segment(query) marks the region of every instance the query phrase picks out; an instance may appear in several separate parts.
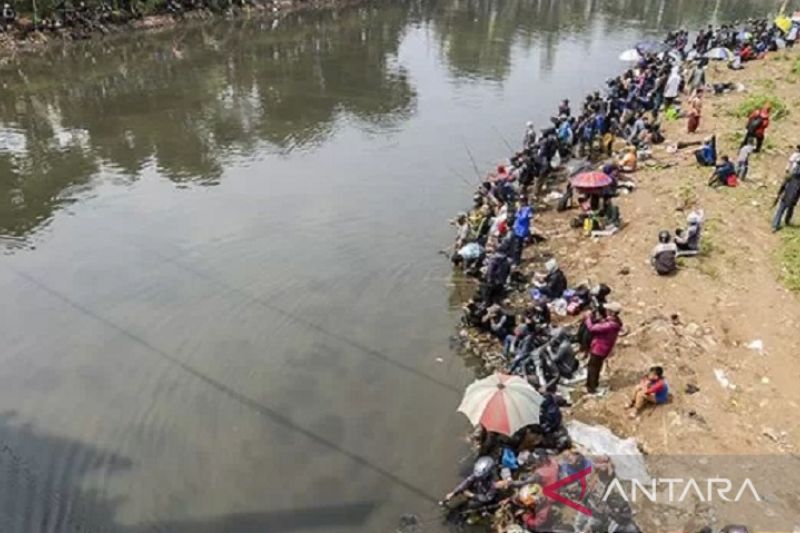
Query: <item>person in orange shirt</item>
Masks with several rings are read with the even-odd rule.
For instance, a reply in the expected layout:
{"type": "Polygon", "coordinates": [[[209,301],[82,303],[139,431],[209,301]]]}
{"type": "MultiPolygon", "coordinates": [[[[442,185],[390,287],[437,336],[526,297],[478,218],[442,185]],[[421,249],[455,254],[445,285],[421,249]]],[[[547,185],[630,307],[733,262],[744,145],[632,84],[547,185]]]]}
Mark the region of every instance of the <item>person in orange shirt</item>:
{"type": "Polygon", "coordinates": [[[622,171],[628,173],[635,172],[637,169],[637,165],[638,161],[636,149],[634,146],[631,146],[626,148],[624,153],[619,163],[622,171]]]}
{"type": "Polygon", "coordinates": [[[694,96],[691,99],[689,103],[687,130],[690,134],[696,132],[699,126],[702,112],[702,89],[698,89],[694,96]]]}

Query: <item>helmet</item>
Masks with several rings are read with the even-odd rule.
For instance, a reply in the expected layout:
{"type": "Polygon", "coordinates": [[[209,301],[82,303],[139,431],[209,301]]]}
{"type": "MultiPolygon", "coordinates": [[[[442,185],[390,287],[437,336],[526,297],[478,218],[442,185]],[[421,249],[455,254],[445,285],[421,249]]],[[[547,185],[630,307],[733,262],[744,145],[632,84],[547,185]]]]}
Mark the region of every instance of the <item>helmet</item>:
{"type": "Polygon", "coordinates": [[[482,456],[477,459],[473,467],[473,475],[478,478],[484,478],[488,476],[491,472],[495,465],[494,459],[488,456],[482,456]]]}
{"type": "Polygon", "coordinates": [[[671,239],[671,234],[667,231],[663,230],[659,232],[658,237],[659,242],[664,244],[669,243],[671,239]]]}
{"type": "Polygon", "coordinates": [[[690,224],[694,225],[699,224],[700,220],[700,217],[698,213],[694,212],[691,212],[687,217],[687,222],[690,224]]]}
{"type": "Polygon", "coordinates": [[[726,525],[719,533],[749,533],[749,529],[745,526],[741,525],[726,525]]]}

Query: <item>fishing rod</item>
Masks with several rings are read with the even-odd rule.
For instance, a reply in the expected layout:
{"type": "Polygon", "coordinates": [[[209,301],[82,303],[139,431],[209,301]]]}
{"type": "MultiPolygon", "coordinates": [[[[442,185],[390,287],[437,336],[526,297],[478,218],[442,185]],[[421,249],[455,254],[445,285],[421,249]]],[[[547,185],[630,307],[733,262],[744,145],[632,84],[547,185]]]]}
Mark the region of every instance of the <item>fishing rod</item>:
{"type": "Polygon", "coordinates": [[[465,149],[474,169],[479,181],[483,181],[483,178],[478,167],[474,157],[466,142],[462,139],[465,149]]]}
{"type": "Polygon", "coordinates": [[[471,189],[475,187],[473,183],[470,182],[465,178],[454,168],[450,165],[448,163],[448,169],[456,176],[465,184],[471,189]]]}
{"type": "Polygon", "coordinates": [[[516,152],[516,151],[499,130],[499,129],[492,125],[492,129],[497,133],[503,142],[512,153],[512,154],[516,152]]]}

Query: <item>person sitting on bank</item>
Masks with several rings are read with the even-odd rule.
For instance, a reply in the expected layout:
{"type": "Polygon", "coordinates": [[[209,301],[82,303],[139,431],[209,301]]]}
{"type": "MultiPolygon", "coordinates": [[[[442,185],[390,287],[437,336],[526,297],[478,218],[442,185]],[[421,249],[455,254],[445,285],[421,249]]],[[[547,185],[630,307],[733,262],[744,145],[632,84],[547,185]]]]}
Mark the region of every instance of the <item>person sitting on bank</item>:
{"type": "Polygon", "coordinates": [[[638,159],[636,150],[635,146],[628,146],[625,150],[619,162],[620,167],[622,172],[629,173],[636,172],[637,168],[638,159]]]}
{"type": "Polygon", "coordinates": [[[715,136],[713,136],[704,140],[702,147],[694,152],[698,164],[705,166],[716,166],[717,153],[716,152],[716,141],[715,136]]]}
{"type": "Polygon", "coordinates": [[[675,243],[678,249],[680,255],[694,255],[698,253],[700,248],[700,241],[702,226],[702,212],[692,212],[687,217],[687,228],[684,230],[680,229],[676,230],[675,243]]]}
{"type": "Polygon", "coordinates": [[[648,375],[637,385],[633,396],[628,406],[631,409],[630,414],[631,418],[636,418],[644,409],[647,405],[660,405],[668,402],[669,392],[669,388],[664,376],[664,369],[658,365],[650,368],[648,375]]]}
{"type": "Polygon", "coordinates": [[[651,263],[657,273],[662,276],[670,275],[677,270],[677,259],[678,249],[676,244],[672,240],[670,233],[667,231],[660,231],[658,237],[659,242],[654,248],[651,255],[651,263]]]}
{"type": "Polygon", "coordinates": [[[545,263],[546,273],[542,281],[535,281],[534,284],[540,295],[549,300],[553,300],[561,298],[568,285],[566,277],[555,259],[550,259],[545,263]]]}
{"type": "Polygon", "coordinates": [[[722,155],[720,164],[716,166],[714,171],[709,179],[708,184],[713,187],[723,186],[734,187],[737,185],[736,170],[733,164],[727,155],[722,155]]]}
{"type": "Polygon", "coordinates": [[[503,343],[506,338],[514,329],[514,317],[505,312],[500,305],[495,304],[489,307],[486,314],[483,319],[483,322],[488,331],[498,338],[503,343]]]}

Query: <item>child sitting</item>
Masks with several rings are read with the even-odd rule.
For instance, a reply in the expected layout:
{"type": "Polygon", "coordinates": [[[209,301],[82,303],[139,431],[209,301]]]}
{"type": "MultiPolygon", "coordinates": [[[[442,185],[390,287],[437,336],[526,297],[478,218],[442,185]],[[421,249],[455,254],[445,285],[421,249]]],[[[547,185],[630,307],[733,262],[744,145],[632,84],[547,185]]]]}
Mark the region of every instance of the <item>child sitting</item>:
{"type": "Polygon", "coordinates": [[[664,377],[664,371],[662,367],[658,366],[654,366],[636,388],[632,399],[628,406],[631,410],[630,415],[631,418],[636,418],[639,414],[648,405],[660,405],[666,403],[669,397],[669,387],[664,377]]]}

